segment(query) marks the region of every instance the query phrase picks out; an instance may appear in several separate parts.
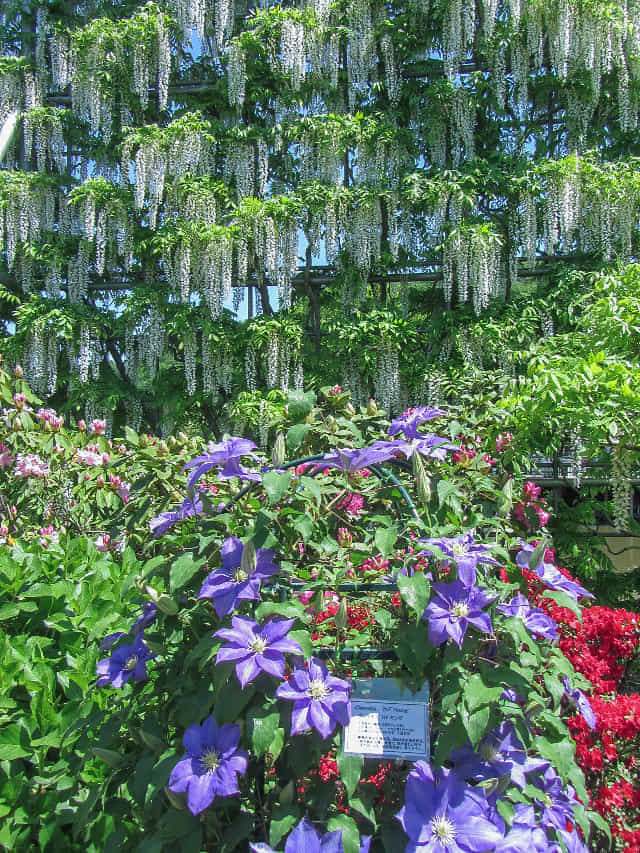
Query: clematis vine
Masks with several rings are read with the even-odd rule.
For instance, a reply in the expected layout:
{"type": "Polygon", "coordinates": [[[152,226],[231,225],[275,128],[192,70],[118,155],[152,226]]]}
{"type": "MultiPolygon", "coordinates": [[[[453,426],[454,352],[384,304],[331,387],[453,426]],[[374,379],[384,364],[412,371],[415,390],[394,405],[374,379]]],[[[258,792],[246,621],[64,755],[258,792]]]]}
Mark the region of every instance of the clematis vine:
{"type": "MultiPolygon", "coordinates": [[[[466,533],[456,537],[441,537],[419,540],[419,544],[427,547],[421,552],[430,555],[437,556],[428,546],[437,547],[445,556],[454,561],[458,568],[458,579],[467,586],[473,586],[477,579],[477,568],[478,564],[498,565],[498,561],[490,555],[491,546],[484,544],[475,544],[473,533],[466,533]]],[[[445,558],[444,562],[448,562],[445,558]]]]}
{"type": "Polygon", "coordinates": [[[509,602],[497,606],[497,610],[508,618],[517,618],[521,620],[530,633],[553,642],[558,638],[559,634],[557,623],[540,608],[532,607],[526,597],[519,593],[509,602]]]}
{"type": "Polygon", "coordinates": [[[435,647],[451,639],[461,648],[468,626],[472,625],[484,633],[491,634],[493,629],[489,615],[482,610],[498,596],[489,593],[482,588],[466,585],[459,580],[446,584],[437,582],[432,585],[435,596],[429,603],[423,615],[428,624],[429,640],[435,647]]]}
{"type": "Polygon", "coordinates": [[[480,789],[473,788],[460,780],[454,771],[441,768],[434,770],[427,762],[418,761],[408,776],[405,789],[405,804],[397,817],[410,840],[405,853],[481,853],[485,851],[493,851],[503,838],[503,834],[490,819],[487,801],[480,789]]]}
{"type": "Polygon", "coordinates": [[[325,664],[321,661],[312,657],[303,668],[296,668],[288,680],[277,689],[276,697],[294,702],[291,720],[291,734],[300,734],[313,728],[325,739],[333,732],[337,724],[344,726],[350,721],[350,704],[349,699],[350,685],[347,681],[331,676],[325,664]]]}
{"type": "Polygon", "coordinates": [[[192,460],[184,466],[183,470],[194,469],[189,477],[188,488],[192,490],[200,478],[215,466],[222,469],[217,475],[219,479],[229,479],[235,476],[242,480],[261,482],[262,478],[261,474],[250,471],[240,465],[240,459],[244,456],[250,456],[255,459],[259,458],[252,452],[258,448],[254,442],[248,439],[232,436],[225,441],[218,443],[209,443],[206,453],[192,460]]]}
{"type": "Polygon", "coordinates": [[[239,793],[237,776],[246,773],[248,762],[248,754],[239,748],[240,727],[228,723],[219,727],[213,716],[209,716],[202,725],[194,724],[187,729],[183,739],[186,755],[180,760],[171,773],[168,784],[169,790],[178,793],[187,793],[187,803],[190,811],[195,815],[199,814],[211,804],[216,797],[228,797],[239,793]]]}
{"type": "Polygon", "coordinates": [[[209,574],[205,580],[198,596],[199,599],[212,599],[219,619],[235,610],[242,600],[260,600],[259,592],[262,582],[277,574],[279,567],[273,562],[274,552],[270,549],[258,549],[255,553],[255,565],[243,567],[243,554],[246,548],[237,537],[231,536],[226,539],[221,548],[222,567],[209,574]]]}
{"type": "Polygon", "coordinates": [[[215,632],[214,636],[226,641],[227,645],[220,646],[215,662],[236,661],[236,674],[243,688],[263,671],[280,679],[284,677],[285,665],[284,653],[303,655],[303,651],[297,642],[286,636],[296,620],[270,620],[261,626],[256,622],[243,616],[232,616],[232,628],[223,628],[215,632]]]}

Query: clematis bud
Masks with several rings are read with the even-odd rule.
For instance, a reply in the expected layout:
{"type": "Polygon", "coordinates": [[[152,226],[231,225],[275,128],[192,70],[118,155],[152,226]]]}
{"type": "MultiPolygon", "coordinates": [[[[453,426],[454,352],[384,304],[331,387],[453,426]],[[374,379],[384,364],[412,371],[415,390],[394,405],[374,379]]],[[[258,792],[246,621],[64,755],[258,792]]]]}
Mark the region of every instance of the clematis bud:
{"type": "Polygon", "coordinates": [[[351,402],[348,402],[345,407],[344,409],[345,413],[348,417],[351,417],[356,414],[356,411],[354,407],[351,402]]]}
{"type": "Polygon", "coordinates": [[[241,559],[241,570],[250,576],[255,572],[257,565],[257,555],[255,546],[251,540],[244,544],[241,559]]]}
{"type": "Polygon", "coordinates": [[[378,414],[378,408],[376,402],[374,398],[370,398],[367,407],[366,411],[369,416],[374,416],[378,414]]]}
{"type": "Polygon", "coordinates": [[[420,453],[416,452],[412,457],[413,472],[416,479],[418,495],[424,504],[428,504],[431,500],[432,495],[431,490],[431,482],[426,470],[420,453]]]}
{"type": "Polygon", "coordinates": [[[279,468],[284,464],[286,456],[286,449],[285,438],[283,432],[279,432],[274,443],[272,451],[272,463],[275,468],[279,468]]]}
{"type": "Polygon", "coordinates": [[[122,756],[118,753],[112,750],[98,747],[94,747],[92,750],[92,754],[96,757],[100,759],[110,767],[116,769],[122,764],[122,756]]]}
{"type": "Polygon", "coordinates": [[[346,627],[348,614],[347,613],[347,603],[345,598],[341,598],[339,605],[338,610],[334,618],[335,624],[338,629],[343,629],[346,627]]]}

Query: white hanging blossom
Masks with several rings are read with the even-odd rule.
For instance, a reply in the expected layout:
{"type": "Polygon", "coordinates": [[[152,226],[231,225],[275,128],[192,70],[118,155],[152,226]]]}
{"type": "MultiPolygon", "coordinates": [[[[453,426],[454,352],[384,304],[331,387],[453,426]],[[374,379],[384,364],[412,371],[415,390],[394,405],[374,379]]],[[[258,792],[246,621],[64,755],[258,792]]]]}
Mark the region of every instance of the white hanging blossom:
{"type": "Polygon", "coordinates": [[[92,349],[91,347],[92,343],[89,328],[87,324],[83,323],[80,330],[79,340],[78,361],[77,365],[78,371],[78,377],[81,384],[86,384],[89,379],[89,370],[91,361],[92,349]]]}
{"type": "Polygon", "coordinates": [[[630,481],[632,473],[630,465],[630,458],[628,453],[618,445],[613,447],[611,458],[612,487],[613,507],[613,525],[622,532],[628,529],[632,509],[633,489],[630,481]]]}
{"type": "Polygon", "coordinates": [[[397,414],[400,410],[400,384],[398,350],[395,346],[388,344],[382,344],[378,349],[377,356],[376,371],[374,379],[374,390],[376,399],[389,414],[397,414]]]}
{"type": "Polygon", "coordinates": [[[250,344],[246,347],[244,362],[245,380],[247,391],[252,393],[256,391],[257,383],[256,358],[254,349],[250,344]]]}
{"type": "Polygon", "coordinates": [[[243,106],[245,97],[246,83],[246,58],[242,46],[236,42],[232,42],[229,52],[229,59],[227,71],[229,105],[239,108],[243,106]]]}
{"type": "Polygon", "coordinates": [[[195,334],[191,332],[187,332],[184,337],[183,341],[184,353],[184,368],[186,388],[189,396],[193,396],[196,392],[197,385],[196,382],[196,371],[197,343],[195,334]]]}

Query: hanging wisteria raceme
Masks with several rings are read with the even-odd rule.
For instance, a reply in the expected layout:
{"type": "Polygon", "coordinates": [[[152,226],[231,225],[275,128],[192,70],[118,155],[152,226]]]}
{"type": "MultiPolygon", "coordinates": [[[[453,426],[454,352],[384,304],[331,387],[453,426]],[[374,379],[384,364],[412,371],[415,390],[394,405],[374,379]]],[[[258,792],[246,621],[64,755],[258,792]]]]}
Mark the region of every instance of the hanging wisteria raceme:
{"type": "Polygon", "coordinates": [[[504,266],[501,262],[501,240],[495,233],[489,232],[483,227],[465,226],[453,230],[444,244],[443,261],[443,289],[445,301],[450,305],[452,300],[454,284],[456,284],[458,301],[464,303],[468,301],[470,293],[476,315],[488,306],[491,298],[504,296],[506,288],[506,278],[504,266]]]}
{"type": "Polygon", "coordinates": [[[92,349],[92,343],[89,328],[87,324],[83,323],[80,329],[77,365],[78,377],[81,384],[86,384],[89,379],[89,370],[91,361],[92,349]]]}
{"type": "Polygon", "coordinates": [[[374,386],[375,398],[388,413],[392,415],[399,413],[401,409],[400,396],[399,354],[395,345],[384,343],[378,348],[374,386]]]}
{"type": "Polygon", "coordinates": [[[254,347],[250,345],[245,349],[244,368],[245,381],[247,390],[252,393],[257,389],[257,380],[256,359],[254,347]]]}
{"type": "Polygon", "coordinates": [[[190,331],[183,334],[184,362],[184,368],[186,389],[189,396],[193,396],[196,392],[197,386],[196,374],[197,344],[196,335],[190,331]]]}
{"type": "Polygon", "coordinates": [[[215,339],[209,340],[203,332],[202,347],[202,381],[203,393],[209,397],[214,405],[218,402],[221,390],[228,396],[232,393],[234,371],[234,361],[232,348],[227,341],[221,342],[215,339]]]}
{"type": "Polygon", "coordinates": [[[45,394],[49,379],[47,370],[49,361],[47,336],[41,323],[37,323],[27,338],[22,358],[22,364],[24,371],[24,377],[36,394],[45,394]]]}
{"type": "Polygon", "coordinates": [[[228,96],[230,105],[237,108],[241,108],[244,103],[246,87],[246,59],[243,47],[237,42],[232,42],[229,53],[227,72],[228,90],[228,96]]]}
{"type": "Polygon", "coordinates": [[[611,459],[611,478],[613,510],[613,525],[622,532],[628,529],[632,511],[633,489],[630,481],[633,473],[631,469],[630,454],[618,444],[612,448],[611,459]]]}

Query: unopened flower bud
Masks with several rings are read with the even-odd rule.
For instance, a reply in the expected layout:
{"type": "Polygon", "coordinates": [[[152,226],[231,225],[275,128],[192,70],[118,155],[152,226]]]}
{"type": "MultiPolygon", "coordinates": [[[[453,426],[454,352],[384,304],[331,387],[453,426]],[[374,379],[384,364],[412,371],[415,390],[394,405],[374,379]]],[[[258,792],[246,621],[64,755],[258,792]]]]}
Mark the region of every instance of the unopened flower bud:
{"type": "Polygon", "coordinates": [[[375,416],[378,412],[378,408],[376,402],[373,398],[370,398],[367,407],[367,414],[370,416],[375,416]]]}
{"type": "Polygon", "coordinates": [[[279,432],[275,440],[272,450],[272,463],[275,468],[279,468],[284,464],[286,457],[286,446],[284,434],[283,432],[279,432]]]}
{"type": "Polygon", "coordinates": [[[341,598],[338,609],[334,618],[335,625],[339,629],[344,629],[347,624],[347,603],[346,598],[341,598]]]}
{"type": "Polygon", "coordinates": [[[355,416],[356,411],[354,407],[350,401],[346,405],[344,410],[346,415],[351,418],[354,414],[355,416]]]}
{"type": "Polygon", "coordinates": [[[16,379],[22,379],[24,374],[23,368],[20,364],[16,364],[13,369],[13,373],[16,379]]]}
{"type": "Polygon", "coordinates": [[[253,541],[250,540],[244,544],[241,559],[241,570],[248,575],[252,575],[257,566],[257,554],[253,541]]]}

